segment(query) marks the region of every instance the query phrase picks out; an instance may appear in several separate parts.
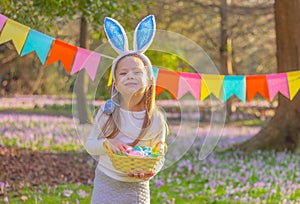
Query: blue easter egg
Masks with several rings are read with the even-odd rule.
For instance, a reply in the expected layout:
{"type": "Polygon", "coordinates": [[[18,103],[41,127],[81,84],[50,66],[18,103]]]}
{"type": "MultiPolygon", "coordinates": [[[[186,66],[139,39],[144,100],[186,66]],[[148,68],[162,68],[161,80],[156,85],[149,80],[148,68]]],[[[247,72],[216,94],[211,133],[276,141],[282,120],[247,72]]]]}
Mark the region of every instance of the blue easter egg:
{"type": "Polygon", "coordinates": [[[134,149],[136,151],[143,151],[143,149],[139,146],[135,146],[134,149]]]}

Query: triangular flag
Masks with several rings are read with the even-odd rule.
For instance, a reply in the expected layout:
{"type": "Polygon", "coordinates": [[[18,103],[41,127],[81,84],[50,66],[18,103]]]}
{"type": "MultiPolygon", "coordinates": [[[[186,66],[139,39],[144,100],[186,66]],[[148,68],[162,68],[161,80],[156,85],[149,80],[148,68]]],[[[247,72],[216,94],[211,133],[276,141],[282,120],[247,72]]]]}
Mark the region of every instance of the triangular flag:
{"type": "Polygon", "coordinates": [[[202,74],[201,92],[200,100],[203,100],[208,97],[211,93],[215,95],[218,99],[223,100],[223,85],[224,75],[216,75],[206,74],[202,74]]]}
{"type": "Polygon", "coordinates": [[[46,60],[48,54],[53,41],[53,38],[37,31],[31,29],[28,35],[22,51],[21,56],[23,56],[35,50],[42,64],[44,64],[46,60]]]}
{"type": "Polygon", "coordinates": [[[288,85],[287,74],[285,73],[281,73],[277,74],[269,74],[266,76],[267,78],[268,87],[270,100],[271,102],[275,96],[276,96],[278,92],[282,93],[285,97],[290,98],[289,93],[289,89],[288,85]]]}
{"type": "Polygon", "coordinates": [[[3,28],[7,20],[7,17],[3,15],[0,14],[0,33],[3,28]]]}
{"type": "Polygon", "coordinates": [[[154,77],[153,75],[154,79],[154,84],[156,84],[158,73],[159,69],[157,67],[153,67],[153,71],[154,77]]]}
{"type": "Polygon", "coordinates": [[[46,62],[46,66],[47,66],[59,60],[62,62],[67,73],[69,73],[73,62],[77,51],[77,47],[75,46],[70,45],[66,43],[56,39],[54,41],[47,60],[46,62]]]}
{"type": "Polygon", "coordinates": [[[223,84],[224,92],[224,101],[227,101],[233,94],[237,96],[241,101],[245,102],[246,100],[246,88],[245,77],[243,76],[233,76],[229,75],[224,77],[224,86],[223,84]]]}
{"type": "Polygon", "coordinates": [[[7,42],[11,40],[12,40],[13,43],[18,53],[19,54],[20,54],[24,44],[26,40],[26,38],[30,29],[30,28],[17,22],[10,19],[7,19],[6,23],[3,29],[2,30],[0,37],[0,44],[7,42]]]}
{"type": "Polygon", "coordinates": [[[177,98],[178,88],[179,76],[178,72],[172,71],[167,70],[159,69],[156,84],[156,95],[160,94],[163,90],[167,89],[171,94],[174,98],[177,98]]]}
{"type": "Polygon", "coordinates": [[[258,93],[262,96],[268,100],[269,100],[268,84],[267,83],[266,76],[264,75],[254,75],[252,76],[246,76],[246,90],[247,100],[248,102],[252,100],[257,93],[258,93]]]}
{"type": "Polygon", "coordinates": [[[107,86],[111,86],[112,84],[113,77],[112,76],[112,70],[111,68],[109,75],[108,83],[107,86]]]}
{"type": "Polygon", "coordinates": [[[181,72],[180,75],[178,91],[178,96],[176,97],[180,98],[188,92],[190,92],[195,98],[199,100],[200,96],[201,82],[201,75],[196,73],[191,73],[181,72]]]}
{"type": "Polygon", "coordinates": [[[78,47],[78,48],[73,65],[72,69],[70,74],[73,74],[79,71],[84,68],[86,69],[91,79],[94,80],[97,70],[98,66],[100,62],[101,55],[99,53],[93,52],[83,48],[78,47]]]}
{"type": "Polygon", "coordinates": [[[289,72],[287,73],[289,89],[290,96],[290,100],[292,100],[298,92],[300,88],[300,71],[296,71],[292,72],[289,72]]]}

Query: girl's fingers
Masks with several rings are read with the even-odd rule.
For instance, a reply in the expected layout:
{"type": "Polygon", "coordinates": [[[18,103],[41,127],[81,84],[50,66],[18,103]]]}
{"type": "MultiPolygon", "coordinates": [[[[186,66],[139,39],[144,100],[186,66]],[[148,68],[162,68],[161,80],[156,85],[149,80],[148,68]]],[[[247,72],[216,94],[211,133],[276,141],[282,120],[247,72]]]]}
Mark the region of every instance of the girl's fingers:
{"type": "Polygon", "coordinates": [[[145,177],[144,172],[144,170],[141,170],[139,173],[139,177],[142,178],[144,178],[145,177]]]}
{"type": "Polygon", "coordinates": [[[138,173],[136,169],[134,169],[134,177],[138,177],[138,173]]]}
{"type": "Polygon", "coordinates": [[[143,170],[139,171],[138,172],[135,168],[134,170],[134,171],[133,175],[132,173],[127,173],[128,176],[131,177],[142,179],[148,180],[148,179],[154,175],[154,172],[150,172],[145,174],[143,170]]]}

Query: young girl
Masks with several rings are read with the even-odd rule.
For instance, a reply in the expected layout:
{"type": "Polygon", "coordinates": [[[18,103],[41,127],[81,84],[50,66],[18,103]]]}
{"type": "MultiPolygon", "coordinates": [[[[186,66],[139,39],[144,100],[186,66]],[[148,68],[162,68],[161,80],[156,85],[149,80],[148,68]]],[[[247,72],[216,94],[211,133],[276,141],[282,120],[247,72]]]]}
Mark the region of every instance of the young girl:
{"type": "Polygon", "coordinates": [[[110,42],[119,55],[114,61],[112,66],[113,82],[111,96],[111,100],[100,107],[94,121],[94,126],[87,139],[85,145],[88,152],[93,155],[99,155],[99,161],[95,172],[94,187],[91,202],[92,204],[115,203],[127,204],[142,203],[150,203],[149,179],[155,175],[162,167],[164,158],[154,172],[134,171],[134,174],[124,173],[115,169],[110,160],[103,147],[103,142],[108,141],[113,151],[126,153],[129,146],[133,147],[137,145],[152,147],[157,145],[162,154],[164,151],[164,146],[167,129],[166,122],[164,116],[155,106],[155,89],[153,72],[151,62],[143,53],[150,45],[154,36],[155,24],[153,16],[148,16],[140,22],[136,29],[134,37],[134,51],[128,51],[128,46],[126,34],[120,24],[116,21],[110,18],[106,18],[104,24],[106,33],[110,42]],[[148,26],[152,26],[151,30],[148,26]]]}

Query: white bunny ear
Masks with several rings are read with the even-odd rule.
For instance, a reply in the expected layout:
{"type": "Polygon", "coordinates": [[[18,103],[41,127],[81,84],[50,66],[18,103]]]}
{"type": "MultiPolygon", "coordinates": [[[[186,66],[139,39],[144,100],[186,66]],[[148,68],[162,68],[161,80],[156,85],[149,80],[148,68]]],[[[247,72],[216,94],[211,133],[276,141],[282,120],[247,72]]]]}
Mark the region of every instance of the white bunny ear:
{"type": "Polygon", "coordinates": [[[108,39],[110,43],[114,50],[120,54],[128,51],[128,41],[127,36],[122,26],[115,20],[111,18],[107,17],[106,17],[104,21],[104,28],[108,39]]]}
{"type": "Polygon", "coordinates": [[[134,33],[134,39],[133,44],[134,50],[140,52],[140,53],[144,53],[149,47],[151,44],[155,34],[156,25],[155,23],[155,19],[153,15],[149,15],[140,22],[137,26],[134,33]]]}

